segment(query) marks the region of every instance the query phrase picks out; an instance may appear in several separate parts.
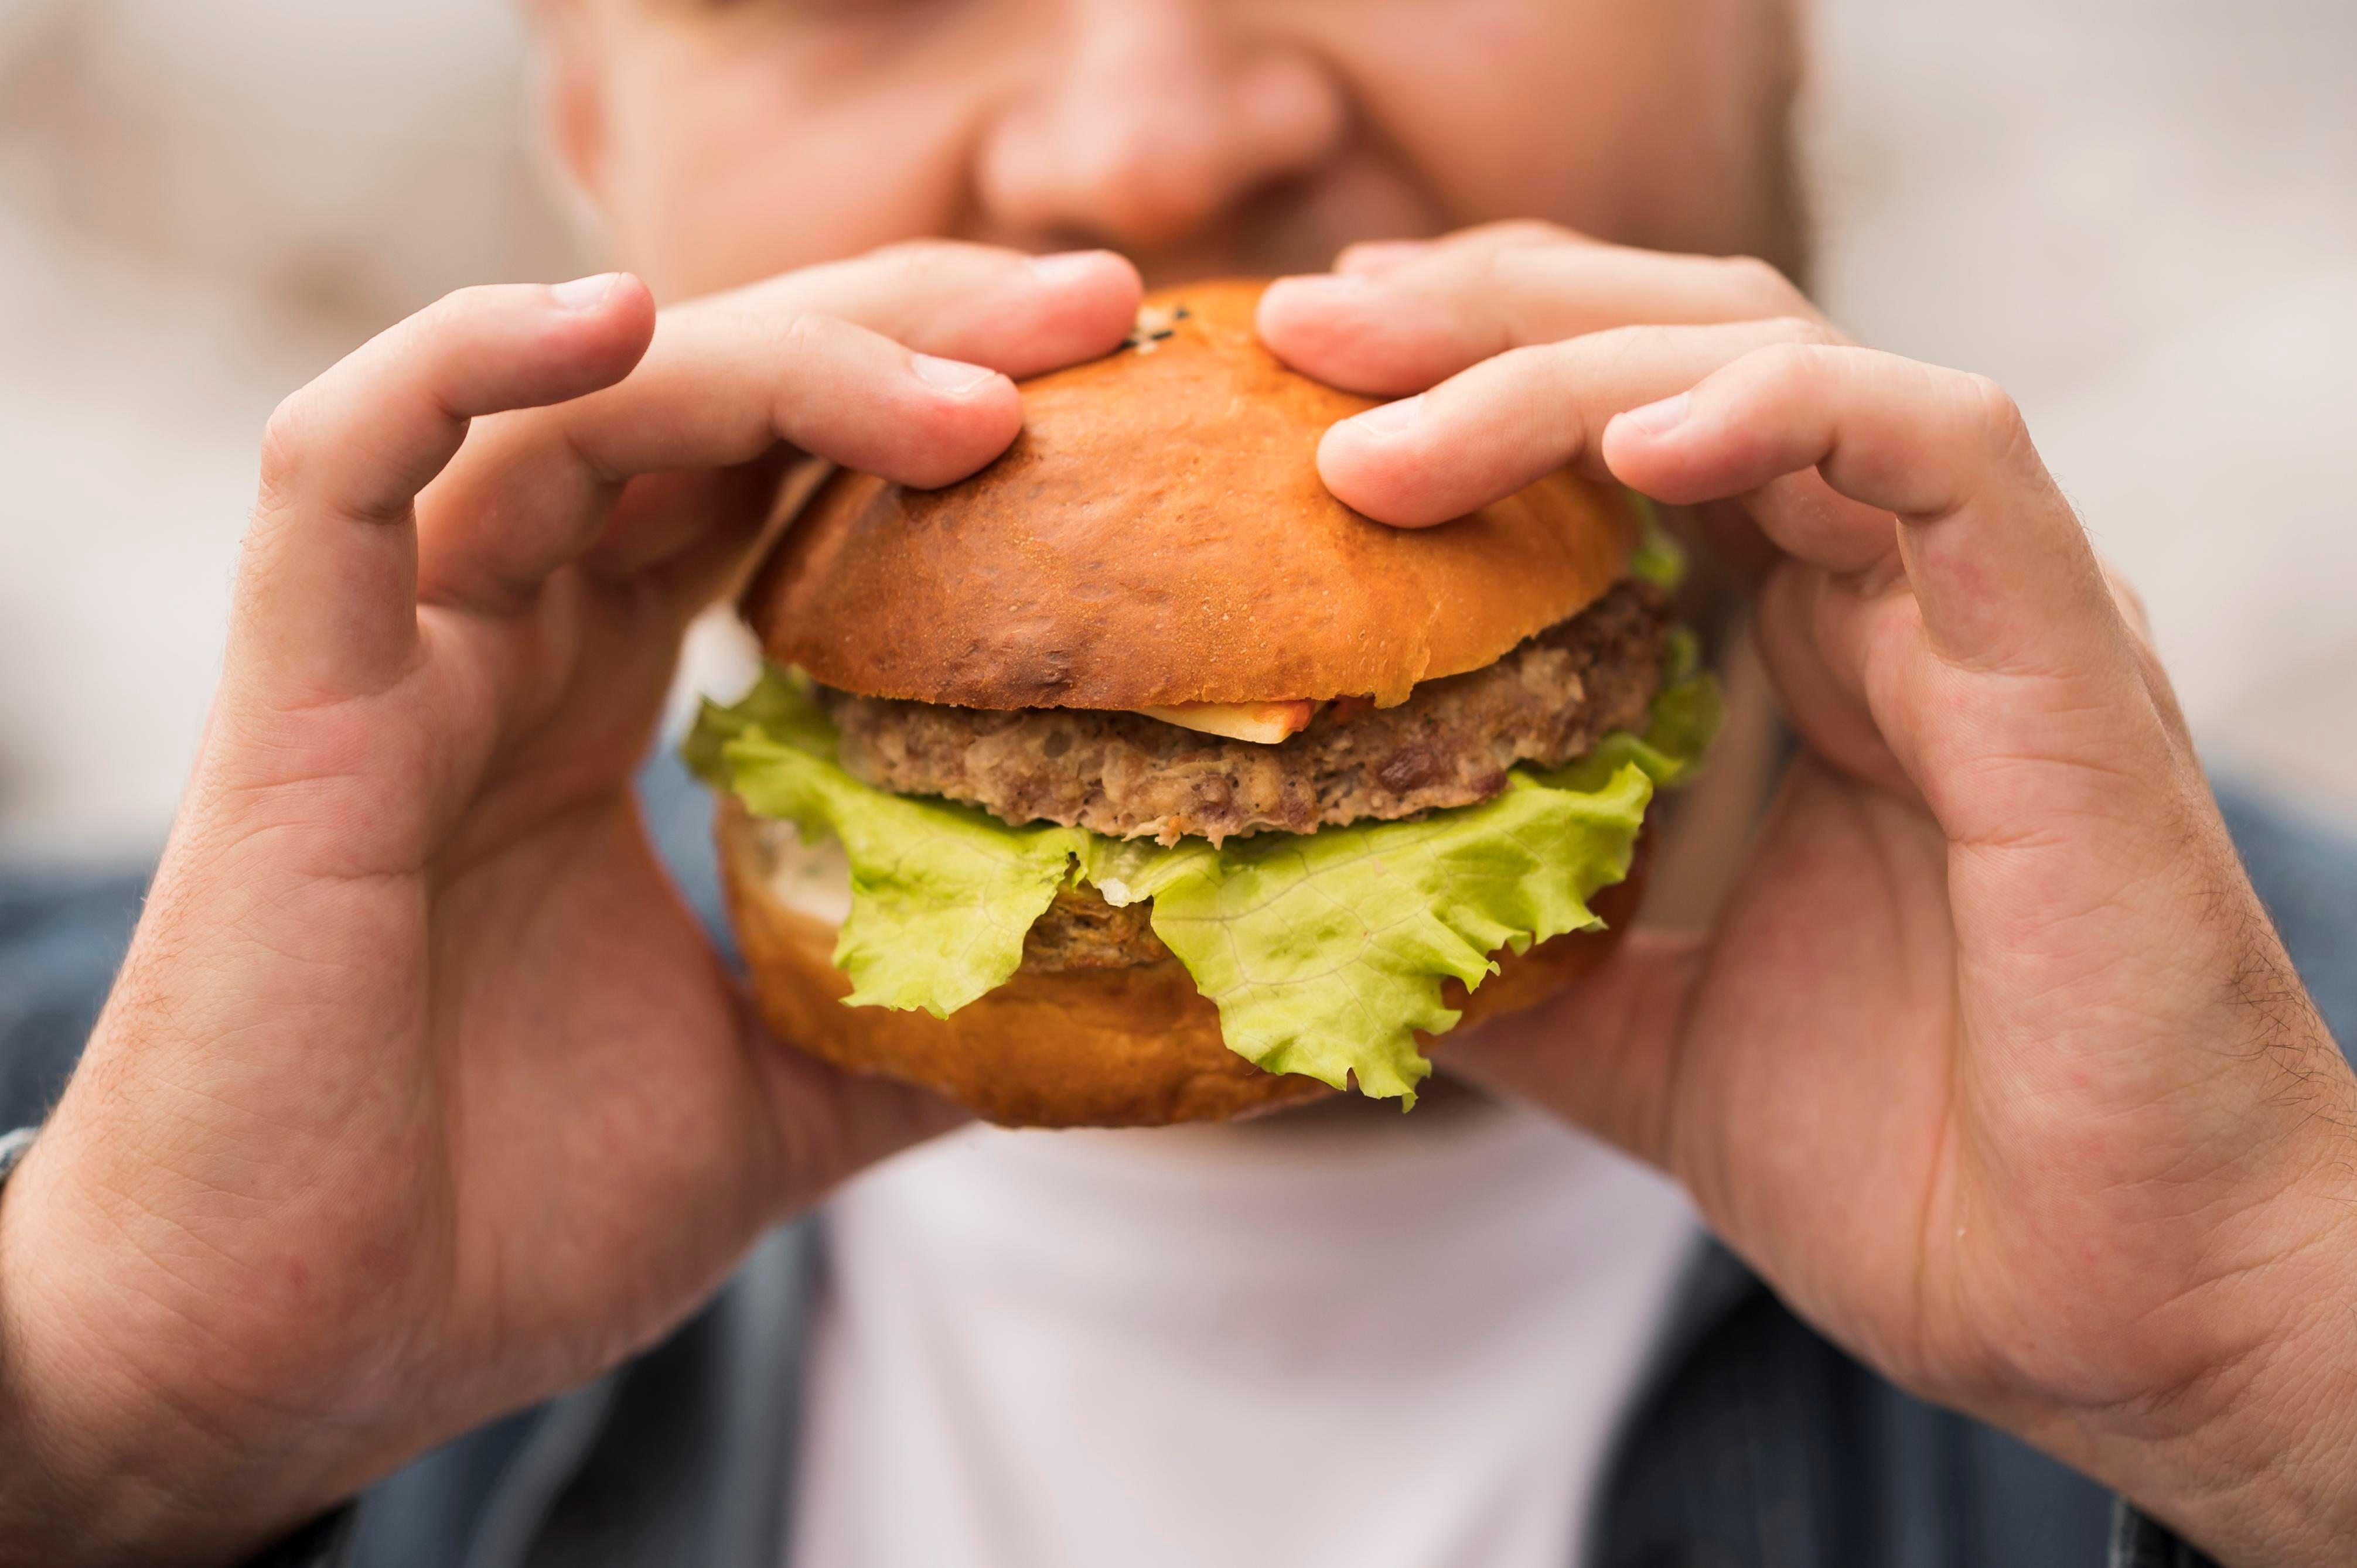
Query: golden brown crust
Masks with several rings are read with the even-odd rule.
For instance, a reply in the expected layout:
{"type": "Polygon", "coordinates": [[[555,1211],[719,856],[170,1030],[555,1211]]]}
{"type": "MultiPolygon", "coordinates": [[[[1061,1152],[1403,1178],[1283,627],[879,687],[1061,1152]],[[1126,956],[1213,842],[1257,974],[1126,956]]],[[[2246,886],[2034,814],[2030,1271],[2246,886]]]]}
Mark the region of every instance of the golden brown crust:
{"type": "Polygon", "coordinates": [[[1128,709],[1168,703],[1370,695],[1388,705],[1417,682],[1479,668],[1595,600],[1624,572],[1638,524],[1620,497],[1563,472],[1446,527],[1404,532],[1377,525],[1334,499],[1316,473],[1318,440],[1329,424],[1373,404],[1292,372],[1259,344],[1252,322],[1263,283],[1231,281],[1162,291],[1147,306],[1170,320],[1169,336],[1024,383],[1026,428],[1007,453],[975,477],[941,491],[915,492],[865,475],[840,473],[818,489],[745,596],[744,611],[773,656],[850,693],[961,706],[1128,709]]]}
{"type": "MultiPolygon", "coordinates": [[[[1176,961],[1123,969],[1041,973],[1021,969],[1007,983],[948,1017],[841,1004],[850,982],[832,962],[835,926],[781,902],[771,893],[751,822],[737,801],[724,800],[716,823],[724,886],[761,1017],[777,1037],[840,1067],[922,1085],[993,1122],[1010,1126],[1139,1126],[1236,1118],[1330,1094],[1326,1085],[1307,1077],[1265,1073],[1225,1048],[1216,1012],[1176,961]]],[[[1642,878],[1642,855],[1631,876],[1593,901],[1611,929],[1560,936],[1520,957],[1501,954],[1501,970],[1468,1000],[1450,983],[1448,1000],[1463,1007],[1468,1023],[1531,1006],[1601,961],[1635,909],[1642,878]]]]}

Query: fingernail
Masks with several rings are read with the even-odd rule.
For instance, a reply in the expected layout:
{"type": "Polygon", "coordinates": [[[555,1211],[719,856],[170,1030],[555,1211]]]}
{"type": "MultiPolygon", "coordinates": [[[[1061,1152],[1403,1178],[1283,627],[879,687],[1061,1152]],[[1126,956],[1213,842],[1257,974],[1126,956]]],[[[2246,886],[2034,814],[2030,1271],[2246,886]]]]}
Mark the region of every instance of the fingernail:
{"type": "Polygon", "coordinates": [[[1426,395],[1419,395],[1381,405],[1353,417],[1350,423],[1360,431],[1378,438],[1393,438],[1407,431],[1420,421],[1425,411],[1426,395]]]}
{"type": "Polygon", "coordinates": [[[608,272],[554,285],[549,288],[550,297],[559,307],[569,310],[588,310],[603,303],[611,294],[623,274],[618,272],[608,272]]]}
{"type": "Polygon", "coordinates": [[[1639,431],[1652,435],[1665,434],[1682,424],[1689,416],[1691,398],[1689,392],[1680,394],[1628,411],[1619,416],[1639,431]]]}
{"type": "Polygon", "coordinates": [[[1028,266],[1038,281],[1052,288],[1070,286],[1101,272],[1103,266],[1105,253],[1102,249],[1054,253],[1028,258],[1028,266]]]}
{"type": "Polygon", "coordinates": [[[918,353],[912,357],[912,369],[916,376],[930,386],[952,396],[964,395],[996,377],[996,372],[987,368],[965,362],[918,353]]]}

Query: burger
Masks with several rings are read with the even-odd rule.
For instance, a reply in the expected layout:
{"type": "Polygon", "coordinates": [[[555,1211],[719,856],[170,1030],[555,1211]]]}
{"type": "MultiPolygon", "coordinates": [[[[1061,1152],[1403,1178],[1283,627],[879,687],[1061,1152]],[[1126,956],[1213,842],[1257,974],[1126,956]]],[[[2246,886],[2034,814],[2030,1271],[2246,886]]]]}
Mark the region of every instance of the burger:
{"type": "Polygon", "coordinates": [[[1691,769],[1714,722],[1715,694],[1666,609],[1666,558],[1639,499],[1560,472],[1452,524],[1410,532],[1380,526],[1331,497],[1315,469],[1319,436],[1370,403],[1283,367],[1253,331],[1260,284],[1224,281],[1149,295],[1135,332],[1114,355],[1023,383],[1024,430],[1002,457],[963,483],[927,492],[840,470],[812,493],[754,576],[739,606],[769,658],[759,683],[734,705],[705,704],[686,751],[718,796],[717,838],[729,910],[761,1016],[780,1038],[842,1067],[920,1084],[1006,1125],[1141,1125],[1232,1117],[1344,1090],[1413,1104],[1429,1042],[1468,1019],[1530,1005],[1599,961],[1634,909],[1652,797],[1691,769]]]}

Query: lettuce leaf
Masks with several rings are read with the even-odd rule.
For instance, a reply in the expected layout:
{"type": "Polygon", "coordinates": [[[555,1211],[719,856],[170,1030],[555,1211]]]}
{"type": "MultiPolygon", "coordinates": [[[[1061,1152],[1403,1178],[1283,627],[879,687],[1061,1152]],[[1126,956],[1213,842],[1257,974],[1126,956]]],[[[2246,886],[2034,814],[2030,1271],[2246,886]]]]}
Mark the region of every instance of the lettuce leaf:
{"type": "Polygon", "coordinates": [[[792,822],[806,840],[840,839],[851,865],[852,900],[833,956],[855,983],[847,1004],[917,1008],[943,1017],[1004,983],[1020,964],[1024,940],[1094,835],[1075,828],[1013,828],[976,809],[938,800],[898,796],[858,782],[834,762],[834,731],[801,684],[771,670],[744,700],[727,708],[706,703],[683,752],[692,767],[716,787],[732,789],[751,812],[792,822]]]}
{"type": "Polygon", "coordinates": [[[1628,565],[1631,575],[1667,592],[1674,592],[1683,583],[1689,568],[1685,549],[1663,523],[1657,508],[1651,499],[1631,489],[1623,491],[1641,521],[1641,541],[1628,565]]]}
{"type": "MultiPolygon", "coordinates": [[[[1594,790],[1551,786],[1521,772],[1491,800],[1410,822],[1327,828],[1313,834],[1254,836],[1214,850],[1205,843],[1158,852],[1142,868],[1120,863],[1115,876],[1128,896],[1153,898],[1152,926],[1219,1009],[1228,1047],[1269,1071],[1304,1073],[1340,1088],[1353,1076],[1362,1094],[1408,1099],[1430,1069],[1413,1032],[1446,1033],[1459,1018],[1441,999],[1444,976],[1475,988],[1495,969],[1491,954],[1600,923],[1586,899],[1623,876],[1654,785],[1640,766],[1627,763],[1594,790]]],[[[1082,875],[1103,887],[1106,861],[1131,862],[1128,846],[1107,845],[1115,854],[1082,863],[1082,875]]]]}
{"type": "Polygon", "coordinates": [[[1056,826],[1011,827],[975,809],[935,799],[896,796],[856,781],[834,762],[834,733],[796,677],[773,670],[737,704],[705,704],[684,754],[714,787],[732,789],[754,813],[791,821],[805,836],[839,838],[852,865],[853,897],[834,956],[855,983],[849,1004],[921,1009],[942,1017],[1003,983],[1020,963],[1025,935],[1068,877],[1088,883],[1116,906],[1153,899],[1152,927],[1220,1011],[1227,1046],[1256,1065],[1413,1104],[1415,1086],[1430,1071],[1415,1035],[1446,1033],[1460,1016],[1441,1000],[1447,978],[1473,989],[1497,969],[1493,955],[1600,924],[1587,900],[1624,876],[1654,788],[1684,779],[1717,724],[1717,692],[1683,639],[1644,736],[1616,732],[1587,756],[1559,770],[1514,769],[1499,797],[1421,819],[1165,847],[1056,826]]]}

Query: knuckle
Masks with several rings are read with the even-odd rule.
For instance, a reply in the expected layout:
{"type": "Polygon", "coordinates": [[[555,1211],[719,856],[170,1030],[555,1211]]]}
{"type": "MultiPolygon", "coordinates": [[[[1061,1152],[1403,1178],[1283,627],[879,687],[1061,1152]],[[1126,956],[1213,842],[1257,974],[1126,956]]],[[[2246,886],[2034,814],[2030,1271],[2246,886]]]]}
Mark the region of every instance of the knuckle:
{"type": "Polygon", "coordinates": [[[495,310],[508,302],[509,295],[496,285],[471,285],[448,292],[416,312],[405,324],[411,342],[421,346],[431,344],[457,331],[463,323],[495,310]]]}
{"type": "Polygon", "coordinates": [[[1839,333],[1829,324],[1816,317],[1805,315],[1786,315],[1770,318],[1769,324],[1771,329],[1784,340],[1793,345],[1827,348],[1839,346],[1844,340],[1839,333]]]}
{"type": "Polygon", "coordinates": [[[1764,346],[1747,357],[1764,377],[1788,394],[1802,394],[1834,371],[1837,350],[1832,346],[1805,341],[1787,341],[1764,346]]]}
{"type": "Polygon", "coordinates": [[[1726,287],[1731,295],[1757,317],[1795,317],[1808,315],[1805,298],[1777,266],[1757,256],[1740,255],[1719,259],[1717,265],[1726,287]]]}
{"type": "Polygon", "coordinates": [[[916,238],[895,241],[881,245],[867,252],[871,260],[904,264],[919,264],[956,252],[963,248],[961,242],[937,239],[916,238]]]}
{"type": "Polygon", "coordinates": [[[1492,403],[1501,398],[1515,399],[1542,395],[1541,389],[1555,388],[1575,374],[1573,350],[1562,343],[1518,346],[1495,355],[1468,374],[1462,384],[1428,398],[1428,402],[1452,407],[1463,403],[1492,403]]]}
{"type": "Polygon", "coordinates": [[[1961,392],[1972,419],[1988,451],[2000,456],[2013,454],[2028,445],[2027,422],[2017,402],[2002,385],[1984,375],[1966,373],[1962,378],[1961,392]]]}
{"type": "Polygon", "coordinates": [[[869,252],[870,259],[918,280],[931,278],[946,273],[964,272],[981,264],[1008,264],[1017,258],[1016,251],[968,242],[935,239],[914,239],[890,242],[869,252]]]}
{"type": "Polygon", "coordinates": [[[2126,621],[2139,639],[2149,641],[2151,631],[2148,606],[2135,584],[2113,563],[2106,559],[2098,559],[2106,584],[2126,621]]]}
{"type": "Polygon", "coordinates": [[[1500,246],[1516,246],[1534,244],[1584,242],[1583,238],[1575,231],[1556,223],[1534,219],[1512,219],[1483,225],[1474,231],[1480,239],[1500,246]]]}
{"type": "Polygon", "coordinates": [[[2129,582],[2115,577],[2114,581],[2115,591],[2126,617],[2140,636],[2149,640],[2152,628],[2148,604],[2142,594],[2129,582]]]}
{"type": "Polygon", "coordinates": [[[276,405],[264,424],[259,455],[259,477],[262,503],[269,508],[286,500],[299,489],[313,440],[312,432],[317,422],[311,389],[307,387],[285,398],[276,405]]]}
{"type": "Polygon", "coordinates": [[[1605,364],[1620,367],[1667,358],[1675,348],[1679,328],[1657,324],[1634,324],[1608,328],[1553,345],[1542,345],[1536,351],[1551,351],[1559,360],[1569,360],[1589,355],[1605,364]]]}
{"type": "Polygon", "coordinates": [[[841,324],[834,317],[817,312],[797,311],[786,317],[777,327],[779,349],[785,354],[796,357],[813,357],[825,353],[836,342],[841,324]]]}
{"type": "Polygon", "coordinates": [[[437,325],[481,307],[500,303],[511,295],[511,290],[494,285],[477,285],[459,287],[447,292],[424,308],[419,314],[419,319],[437,325]]]}

